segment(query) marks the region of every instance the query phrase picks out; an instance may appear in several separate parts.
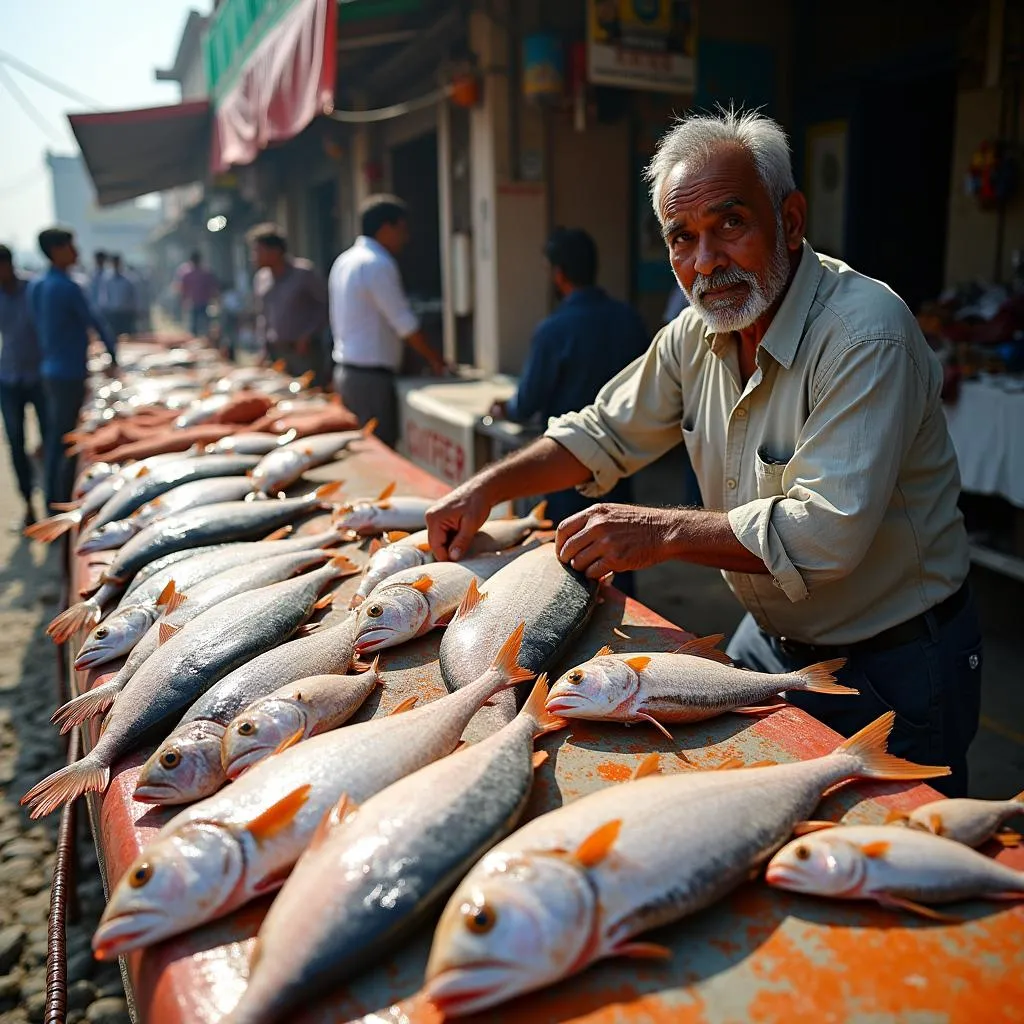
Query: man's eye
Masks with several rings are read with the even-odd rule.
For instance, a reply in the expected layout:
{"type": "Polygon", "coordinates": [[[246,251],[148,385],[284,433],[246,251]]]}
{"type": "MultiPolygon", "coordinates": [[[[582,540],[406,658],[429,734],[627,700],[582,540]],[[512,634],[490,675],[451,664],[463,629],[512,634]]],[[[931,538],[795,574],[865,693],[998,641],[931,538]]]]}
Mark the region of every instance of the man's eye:
{"type": "Polygon", "coordinates": [[[724,227],[730,229],[734,229],[742,226],[743,220],[737,216],[728,216],[723,223],[724,227]]]}

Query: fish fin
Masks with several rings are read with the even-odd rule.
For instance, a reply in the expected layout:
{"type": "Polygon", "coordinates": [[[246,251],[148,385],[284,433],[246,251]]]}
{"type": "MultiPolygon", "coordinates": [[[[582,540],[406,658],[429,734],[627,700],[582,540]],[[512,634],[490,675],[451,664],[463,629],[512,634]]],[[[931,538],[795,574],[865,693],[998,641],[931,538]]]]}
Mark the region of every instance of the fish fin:
{"type": "Polygon", "coordinates": [[[642,673],[649,664],[652,658],[645,656],[636,656],[625,660],[625,664],[637,673],[642,673]]]}
{"type": "Polygon", "coordinates": [[[311,370],[304,373],[296,379],[303,389],[308,388],[315,378],[316,372],[311,370]]]}
{"type": "Polygon", "coordinates": [[[641,761],[633,775],[633,780],[637,780],[655,774],[659,774],[661,770],[660,755],[657,753],[651,753],[641,761]]]}
{"type": "Polygon", "coordinates": [[[173,580],[170,580],[165,586],[157,598],[156,603],[157,607],[162,608],[175,593],[175,584],[173,580]]]}
{"type": "Polygon", "coordinates": [[[409,710],[414,707],[418,700],[418,695],[413,695],[402,700],[390,713],[391,716],[399,715],[409,710]]]}
{"type": "Polygon", "coordinates": [[[1010,799],[1014,802],[1024,803],[1024,791],[1022,791],[1010,799]]]}
{"type": "Polygon", "coordinates": [[[909,816],[906,812],[898,810],[889,810],[883,823],[887,825],[890,824],[894,824],[897,822],[908,822],[909,816]]]}
{"type": "Polygon", "coordinates": [[[393,544],[405,539],[412,535],[407,531],[389,531],[384,534],[388,544],[393,544]]]}
{"type": "Polygon", "coordinates": [[[891,848],[891,842],[880,840],[868,843],[860,847],[860,852],[870,859],[882,859],[891,848]]]}
{"type": "Polygon", "coordinates": [[[335,496],[340,492],[344,485],[344,481],[332,481],[322,485],[316,489],[315,494],[317,499],[321,501],[325,501],[335,496]]]}
{"type": "Polygon", "coordinates": [[[290,748],[300,742],[304,737],[305,732],[304,728],[300,728],[283,740],[272,752],[271,756],[279,754],[290,748]]]}
{"type": "Polygon", "coordinates": [[[418,545],[416,545],[416,549],[423,553],[430,553],[431,549],[429,543],[425,542],[418,545]]]}
{"type": "Polygon", "coordinates": [[[293,637],[295,639],[304,638],[309,636],[315,632],[320,628],[321,624],[320,622],[316,622],[312,623],[306,623],[301,626],[294,632],[293,637]]]}
{"type": "Polygon", "coordinates": [[[755,768],[774,767],[778,766],[779,762],[774,760],[766,759],[755,762],[745,765],[749,768],[755,768]]]}
{"type": "Polygon", "coordinates": [[[67,533],[81,521],[81,515],[76,511],[69,511],[49,518],[36,523],[24,529],[23,534],[26,538],[43,543],[52,543],[67,533]]]}
{"type": "Polygon", "coordinates": [[[375,537],[371,541],[369,547],[368,552],[371,557],[377,554],[385,546],[380,539],[375,537]]]}
{"type": "Polygon", "coordinates": [[[724,759],[724,760],[714,766],[713,770],[718,771],[725,771],[734,770],[746,767],[745,763],[740,758],[734,757],[724,759]]]}
{"type": "Polygon", "coordinates": [[[314,605],[313,607],[315,611],[320,611],[329,608],[333,605],[336,596],[334,593],[330,593],[320,598],[314,605]]]}
{"type": "Polygon", "coordinates": [[[931,766],[919,765],[887,753],[885,746],[895,720],[895,712],[889,711],[842,743],[835,752],[850,755],[858,761],[859,767],[854,774],[859,777],[882,779],[919,779],[946,776],[952,773],[948,766],[931,766]]]}
{"type": "Polygon", "coordinates": [[[1014,848],[1022,844],[1022,835],[1012,830],[1003,830],[994,834],[993,839],[1005,848],[1014,848]]]}
{"type": "Polygon", "coordinates": [[[375,503],[385,503],[392,497],[393,497],[397,488],[397,482],[393,481],[382,490],[375,500],[375,503]]]}
{"type": "Polygon", "coordinates": [[[545,707],[549,691],[549,678],[547,673],[542,673],[537,679],[526,702],[520,712],[523,716],[532,720],[534,724],[533,736],[535,737],[567,727],[568,723],[566,719],[547,711],[545,707]]]}
{"type": "Polygon", "coordinates": [[[532,520],[534,530],[550,530],[554,525],[551,520],[547,519],[547,510],[548,504],[547,500],[543,500],[534,507],[528,514],[527,519],[532,520]]]}
{"type": "Polygon", "coordinates": [[[66,804],[89,792],[104,792],[109,784],[110,767],[97,762],[90,755],[62,768],[37,784],[21,799],[20,804],[30,808],[30,818],[37,819],[49,814],[66,804]]]}
{"type": "Polygon", "coordinates": [[[361,572],[361,568],[349,558],[341,553],[332,557],[329,564],[345,576],[350,576],[361,572]]]}
{"type": "Polygon", "coordinates": [[[246,828],[258,844],[266,841],[290,824],[307,801],[312,787],[308,783],[300,786],[249,822],[246,828]]]}
{"type": "Polygon", "coordinates": [[[287,366],[285,360],[280,359],[271,364],[270,369],[279,373],[285,373],[287,366]]]}
{"type": "Polygon", "coordinates": [[[539,769],[549,758],[548,752],[543,750],[538,750],[533,753],[532,760],[532,765],[535,770],[539,769]]]}
{"type": "Polygon", "coordinates": [[[808,692],[819,693],[859,695],[860,690],[837,683],[833,675],[841,670],[846,664],[846,658],[840,658],[819,663],[803,669],[796,673],[803,681],[802,689],[808,692]]]}
{"type": "Polygon", "coordinates": [[[374,435],[379,425],[379,421],[376,417],[372,417],[361,429],[361,434],[365,439],[374,435]]]}
{"type": "Polygon", "coordinates": [[[613,627],[612,631],[614,635],[615,635],[621,639],[628,641],[632,639],[629,635],[624,632],[617,627],[613,627]]]}
{"type": "Polygon", "coordinates": [[[82,693],[56,710],[51,719],[52,723],[59,726],[61,734],[64,735],[76,726],[104,713],[113,705],[120,688],[108,682],[82,693]]]}
{"type": "Polygon", "coordinates": [[[610,955],[641,959],[667,960],[673,957],[672,950],[663,945],[647,942],[625,942],[611,949],[610,955]]]}
{"type": "Polygon", "coordinates": [[[536,673],[519,665],[518,661],[525,632],[525,622],[521,622],[504,643],[497,654],[491,666],[510,685],[535,678],[536,673]]]}
{"type": "Polygon", "coordinates": [[[591,868],[602,862],[607,856],[621,831],[622,819],[615,819],[602,825],[587,837],[572,854],[573,859],[585,868],[591,868]]]}
{"type": "Polygon", "coordinates": [[[939,836],[943,835],[943,824],[941,814],[936,813],[929,816],[929,830],[934,834],[939,836]]]}
{"type": "Polygon", "coordinates": [[[475,576],[471,581],[469,587],[460,604],[453,618],[464,619],[485,599],[487,595],[480,592],[475,576]]]}
{"type": "Polygon", "coordinates": [[[158,632],[158,646],[162,646],[168,642],[180,631],[181,627],[177,627],[165,621],[159,623],[158,632]]]}
{"type": "Polygon", "coordinates": [[[309,845],[309,850],[314,850],[320,847],[327,840],[331,833],[351,815],[358,810],[358,805],[350,799],[347,793],[343,793],[337,802],[327,810],[318,825],[309,845]]]}
{"type": "Polygon", "coordinates": [[[134,479],[139,480],[149,475],[151,471],[149,467],[145,466],[135,475],[134,479]]]}
{"type": "Polygon", "coordinates": [[[675,739],[667,728],[648,713],[644,712],[637,712],[637,718],[647,722],[653,726],[667,738],[674,743],[675,739]]]}
{"type": "Polygon", "coordinates": [[[874,897],[879,904],[890,909],[900,909],[934,921],[946,923],[959,923],[963,920],[961,917],[944,913],[911,900],[891,894],[876,894],[874,897]]]}
{"type": "Polygon", "coordinates": [[[798,837],[820,831],[837,827],[839,823],[825,820],[809,820],[798,822],[793,829],[793,835],[798,837]]]}
{"type": "Polygon", "coordinates": [[[54,618],[47,628],[47,634],[58,644],[63,644],[76,633],[85,628],[94,625],[100,621],[102,612],[98,605],[92,599],[76,603],[54,618]]]}
{"type": "Polygon", "coordinates": [[[732,713],[741,714],[759,714],[772,713],[788,706],[785,702],[781,701],[775,703],[764,705],[739,707],[730,709],[732,713]]]}
{"type": "Polygon", "coordinates": [[[703,637],[695,637],[685,643],[674,652],[678,654],[685,654],[704,658],[732,666],[732,660],[723,652],[717,649],[719,644],[724,640],[724,634],[714,634],[703,637]]]}
{"type": "Polygon", "coordinates": [[[264,541],[274,541],[283,539],[291,533],[293,528],[289,525],[280,527],[264,537],[264,541]]]}
{"type": "Polygon", "coordinates": [[[412,589],[416,590],[422,594],[426,594],[432,586],[434,581],[430,576],[424,575],[411,584],[412,589]]]}
{"type": "Polygon", "coordinates": [[[73,501],[71,502],[54,502],[50,503],[50,507],[58,512],[70,512],[78,510],[81,507],[82,501],[73,501]]]}
{"type": "Polygon", "coordinates": [[[610,645],[604,645],[592,656],[595,658],[609,656],[615,653],[610,645]]]}
{"type": "Polygon", "coordinates": [[[182,607],[188,600],[187,596],[183,593],[175,591],[171,597],[167,601],[164,607],[163,613],[165,617],[169,616],[182,607]]]}

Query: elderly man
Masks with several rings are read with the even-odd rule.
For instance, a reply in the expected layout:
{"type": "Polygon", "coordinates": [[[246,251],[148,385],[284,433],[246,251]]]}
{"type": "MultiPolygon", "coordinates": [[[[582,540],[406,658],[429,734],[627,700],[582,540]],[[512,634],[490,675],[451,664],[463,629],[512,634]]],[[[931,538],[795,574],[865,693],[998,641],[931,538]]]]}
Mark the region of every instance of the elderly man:
{"type": "Polygon", "coordinates": [[[600,504],[561,523],[556,540],[559,557],[594,578],[674,559],[719,568],[747,613],[727,650],[739,664],[761,671],[788,671],[834,656],[848,659],[842,678],[859,696],[790,694],[790,700],[846,735],[888,709],[897,712],[890,750],[916,761],[949,764],[954,773],[939,786],[954,795],[966,790],[966,750],[978,728],[981,640],[975,607],[967,588],[968,549],[960,512],[957,464],[940,405],[941,372],[907,307],[884,285],[812,250],[805,240],[806,200],[794,185],[787,139],[777,124],[757,113],[689,117],[666,134],[649,168],[653,199],[677,278],[692,304],[658,334],[646,355],[609,381],[591,406],[552,421],[545,437],[457,489],[428,514],[431,546],[438,558],[459,558],[493,505],[521,494],[573,486],[598,495],[683,440],[697,472],[707,509],[659,509],[600,504]]]}

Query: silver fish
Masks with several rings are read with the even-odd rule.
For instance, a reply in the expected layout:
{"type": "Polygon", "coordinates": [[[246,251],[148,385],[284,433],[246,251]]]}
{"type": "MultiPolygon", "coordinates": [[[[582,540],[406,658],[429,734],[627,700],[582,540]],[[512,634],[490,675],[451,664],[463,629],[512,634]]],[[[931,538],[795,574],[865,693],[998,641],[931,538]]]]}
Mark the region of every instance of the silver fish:
{"type": "Polygon", "coordinates": [[[229,435],[216,442],[206,445],[206,452],[212,454],[227,454],[231,453],[264,456],[295,439],[295,430],[282,434],[249,432],[229,435]]]}
{"type": "Polygon", "coordinates": [[[253,472],[253,484],[262,493],[275,494],[296,482],[306,471],[333,461],[346,451],[355,441],[371,436],[376,427],[376,420],[371,420],[360,430],[337,432],[311,436],[291,441],[265,455],[253,472]]]}
{"type": "Polygon", "coordinates": [[[1006,846],[1018,846],[1022,839],[1017,832],[1000,831],[1005,823],[1013,817],[1024,815],[1024,792],[1008,800],[988,800],[961,798],[944,799],[916,807],[908,814],[894,811],[889,821],[904,821],[911,827],[945,837],[972,847],[981,846],[992,837],[1006,846]]]}
{"type": "Polygon", "coordinates": [[[390,485],[378,498],[358,500],[340,508],[338,512],[339,524],[360,535],[367,536],[393,531],[415,531],[424,529],[426,511],[435,503],[434,499],[393,495],[394,485],[390,485]]]}

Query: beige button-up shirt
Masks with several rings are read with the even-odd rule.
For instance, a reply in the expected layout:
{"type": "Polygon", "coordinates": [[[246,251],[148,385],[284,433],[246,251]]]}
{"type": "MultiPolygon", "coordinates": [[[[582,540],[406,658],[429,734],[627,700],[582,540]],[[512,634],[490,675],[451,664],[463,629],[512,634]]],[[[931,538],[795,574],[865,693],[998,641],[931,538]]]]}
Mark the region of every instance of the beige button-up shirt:
{"type": "Polygon", "coordinates": [[[695,310],[689,308],[658,334],[647,353],[609,382],[589,408],[551,420],[547,432],[592,471],[594,479],[580,489],[595,497],[684,440],[708,508],[725,510],[737,539],[767,565],[771,575],[723,574],[736,596],[764,631],[810,644],[844,644],[866,639],[930,609],[961,587],[969,566],[966,532],[958,508],[959,472],[940,402],[941,369],[906,305],[885,285],[855,272],[840,261],[817,255],[805,241],[801,261],[788,293],[757,351],[757,370],[743,387],[734,335],[709,333],[695,310]]]}

